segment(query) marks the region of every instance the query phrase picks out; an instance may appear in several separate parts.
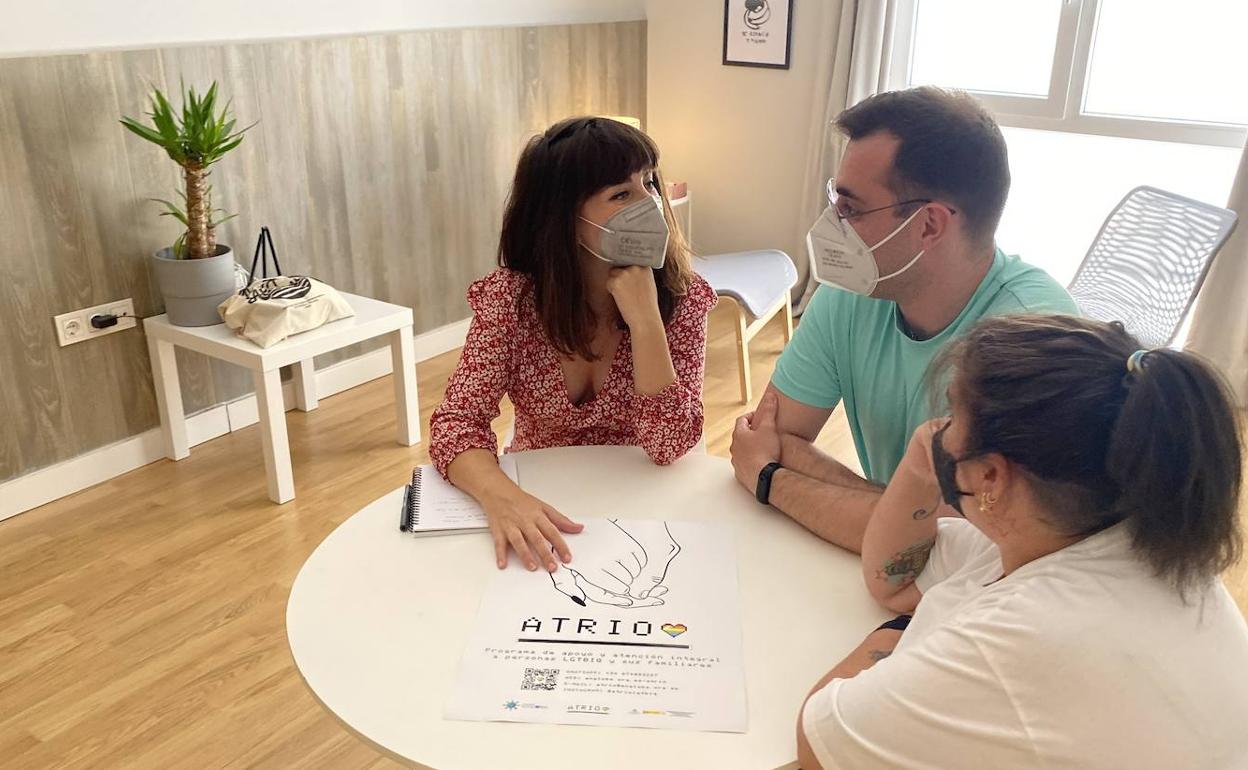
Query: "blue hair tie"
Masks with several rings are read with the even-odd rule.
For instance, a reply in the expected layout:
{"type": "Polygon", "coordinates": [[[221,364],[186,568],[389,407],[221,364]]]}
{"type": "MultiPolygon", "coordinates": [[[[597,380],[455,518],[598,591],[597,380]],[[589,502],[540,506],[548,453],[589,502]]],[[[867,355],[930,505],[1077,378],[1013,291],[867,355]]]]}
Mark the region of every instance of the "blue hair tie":
{"type": "Polygon", "coordinates": [[[1127,372],[1130,374],[1135,374],[1144,370],[1142,365],[1145,355],[1151,351],[1145,350],[1137,350],[1128,357],[1127,362],[1127,372]]]}

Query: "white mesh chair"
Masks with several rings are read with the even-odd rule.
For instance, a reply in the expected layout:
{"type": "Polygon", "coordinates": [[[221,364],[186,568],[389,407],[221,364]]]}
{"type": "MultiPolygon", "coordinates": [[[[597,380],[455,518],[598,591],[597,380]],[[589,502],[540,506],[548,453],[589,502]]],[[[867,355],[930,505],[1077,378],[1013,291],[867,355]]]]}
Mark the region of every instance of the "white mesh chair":
{"type": "Polygon", "coordinates": [[[1172,341],[1197,294],[1212,261],[1236,226],[1236,212],[1144,185],[1131,190],[1109,215],[1067,289],[1086,316],[1105,321],[1119,321],[1148,348],[1165,347],[1172,341]]]}

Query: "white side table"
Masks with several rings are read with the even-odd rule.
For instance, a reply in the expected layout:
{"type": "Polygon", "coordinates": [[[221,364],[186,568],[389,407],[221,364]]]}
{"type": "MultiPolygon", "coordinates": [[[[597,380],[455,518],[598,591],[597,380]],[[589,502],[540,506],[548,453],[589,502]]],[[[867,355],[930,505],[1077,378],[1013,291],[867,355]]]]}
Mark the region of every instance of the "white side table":
{"type": "Polygon", "coordinates": [[[280,367],[293,365],[296,408],[309,412],[317,407],[313,357],[382,335],[389,335],[398,415],[398,443],[407,446],[420,442],[419,415],[411,309],[343,292],[342,297],[352,306],[356,315],[289,338],[269,348],[261,348],[234,333],[223,324],[203,327],[181,327],[170,324],[165,314],[144,320],[167,457],[176,461],[190,455],[174,347],[178,346],[252,370],[255,385],[264,457],[270,499],[279,504],[294,499],[294,486],[285,419],[280,367]]]}

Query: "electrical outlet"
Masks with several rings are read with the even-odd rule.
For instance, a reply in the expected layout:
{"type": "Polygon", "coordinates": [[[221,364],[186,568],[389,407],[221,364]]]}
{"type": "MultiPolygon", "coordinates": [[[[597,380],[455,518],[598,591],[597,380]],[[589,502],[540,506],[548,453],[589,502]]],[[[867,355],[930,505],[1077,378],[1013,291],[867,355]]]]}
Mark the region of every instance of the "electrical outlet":
{"type": "Polygon", "coordinates": [[[103,336],[134,327],[136,323],[132,299],[124,299],[86,308],[55,316],[54,323],[59,345],[63,347],[68,345],[103,336]],[[112,314],[118,317],[118,324],[102,329],[98,329],[91,325],[92,316],[112,314]]]}

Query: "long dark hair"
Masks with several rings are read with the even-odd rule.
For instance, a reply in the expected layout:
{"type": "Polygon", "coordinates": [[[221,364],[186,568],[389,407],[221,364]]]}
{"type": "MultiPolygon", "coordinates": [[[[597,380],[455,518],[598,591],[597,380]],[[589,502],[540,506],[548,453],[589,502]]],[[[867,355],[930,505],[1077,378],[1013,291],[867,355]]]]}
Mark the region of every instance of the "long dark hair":
{"type": "Polygon", "coordinates": [[[498,265],[529,275],[539,318],[552,345],[563,354],[596,360],[590,344],[598,320],[589,305],[576,238],[577,217],[583,203],[600,189],[626,181],[633,174],[646,168],[654,168],[670,233],[664,267],[655,271],[659,307],[664,323],[668,322],[680,297],[686,293],[692,279],[689,250],[672,215],[667,193],[658,169],[659,154],[655,143],[641,131],[609,118],[579,117],[563,120],[529,142],[521,154],[505,209],[498,251],[498,265]]]}
{"type": "Polygon", "coordinates": [[[1241,434],[1233,401],[1217,372],[1192,354],[1166,349],[1144,352],[1130,372],[1127,361],[1141,346],[1121,325],[1067,316],[1015,316],[984,319],[937,358],[933,371],[941,381],[952,381],[951,394],[969,417],[967,454],[999,453],[1023,469],[1052,526],[1069,535],[1086,535],[1126,519],[1136,551],[1183,594],[1237,562],[1242,550],[1237,521],[1242,468],[1241,434]]]}

